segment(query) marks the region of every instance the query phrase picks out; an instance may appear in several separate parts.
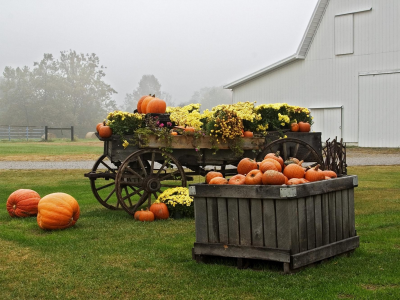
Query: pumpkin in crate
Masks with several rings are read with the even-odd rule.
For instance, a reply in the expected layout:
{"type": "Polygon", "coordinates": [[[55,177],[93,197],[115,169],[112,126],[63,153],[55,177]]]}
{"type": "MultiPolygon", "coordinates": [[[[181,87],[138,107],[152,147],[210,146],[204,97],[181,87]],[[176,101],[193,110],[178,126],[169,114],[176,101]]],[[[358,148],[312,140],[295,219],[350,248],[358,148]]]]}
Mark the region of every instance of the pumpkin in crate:
{"type": "Polygon", "coordinates": [[[7,200],[6,207],[8,212],[11,217],[27,217],[35,215],[38,213],[38,204],[40,199],[40,195],[36,191],[29,189],[19,189],[10,194],[7,200]]]}
{"type": "Polygon", "coordinates": [[[298,132],[299,130],[299,124],[296,122],[292,123],[291,124],[291,131],[294,132],[298,132]]]}
{"type": "Polygon", "coordinates": [[[295,164],[295,163],[287,165],[284,170],[283,173],[289,180],[293,178],[304,178],[305,174],[305,171],[303,167],[302,166],[303,161],[301,161],[297,164],[295,164]]]}
{"type": "Polygon", "coordinates": [[[259,170],[263,173],[267,171],[268,170],[273,170],[278,171],[278,169],[275,163],[269,160],[266,160],[262,162],[261,163],[259,166],[259,170]]]}
{"type": "Polygon", "coordinates": [[[323,171],[319,169],[320,164],[306,171],[305,175],[305,179],[311,182],[319,181],[321,180],[325,180],[325,175],[323,171]]]}
{"type": "Polygon", "coordinates": [[[219,185],[224,184],[228,184],[228,180],[222,177],[215,177],[211,179],[209,183],[210,184],[217,184],[219,185]]]}
{"type": "Polygon", "coordinates": [[[245,178],[247,177],[241,174],[238,174],[233,176],[229,179],[228,184],[237,185],[241,185],[245,184],[245,178]]]}
{"type": "Polygon", "coordinates": [[[263,161],[262,160],[260,167],[263,163],[268,162],[270,162],[274,164],[277,170],[277,171],[281,172],[282,171],[282,167],[280,163],[276,160],[270,157],[265,158],[263,161]]]}
{"type": "Polygon", "coordinates": [[[251,171],[251,170],[258,169],[258,165],[256,161],[252,159],[248,158],[243,158],[239,163],[237,166],[237,172],[240,174],[245,175],[251,171]]]}
{"type": "Polygon", "coordinates": [[[278,151],[275,153],[269,153],[263,158],[266,159],[271,158],[279,162],[281,166],[282,169],[284,165],[284,161],[283,159],[280,155],[280,152],[278,151]]]}
{"type": "Polygon", "coordinates": [[[322,171],[326,177],[335,178],[337,178],[337,175],[334,171],[330,170],[326,170],[322,171]]]}
{"type": "Polygon", "coordinates": [[[262,183],[265,185],[281,185],[286,183],[286,178],[282,173],[275,170],[268,170],[263,174],[262,179],[262,183]]]}
{"type": "Polygon", "coordinates": [[[166,103],[164,100],[157,98],[153,98],[148,104],[146,108],[146,113],[151,113],[164,114],[166,110],[166,103]]]}
{"type": "Polygon", "coordinates": [[[262,178],[263,174],[260,170],[256,169],[252,170],[246,175],[245,180],[245,184],[248,185],[258,185],[262,184],[262,178]]]}
{"type": "Polygon", "coordinates": [[[311,125],[307,122],[301,122],[297,123],[299,124],[299,131],[302,132],[309,132],[311,128],[311,125]]]}
{"type": "Polygon", "coordinates": [[[211,180],[212,179],[216,177],[223,177],[223,174],[219,172],[215,171],[211,171],[207,173],[205,179],[206,179],[206,183],[209,183],[211,180]]]}
{"type": "Polygon", "coordinates": [[[38,206],[37,222],[40,228],[45,229],[64,229],[73,226],[77,221],[80,215],[80,208],[78,203],[75,198],[68,194],[64,193],[54,193],[47,195],[40,200],[38,206]]]}
{"type": "Polygon", "coordinates": [[[168,219],[169,217],[169,211],[167,205],[164,203],[153,203],[150,207],[150,211],[153,212],[155,219],[168,219]]]}
{"type": "Polygon", "coordinates": [[[111,137],[112,133],[112,129],[108,126],[107,125],[103,125],[99,127],[99,132],[98,132],[100,137],[103,138],[107,138],[111,137]]]}

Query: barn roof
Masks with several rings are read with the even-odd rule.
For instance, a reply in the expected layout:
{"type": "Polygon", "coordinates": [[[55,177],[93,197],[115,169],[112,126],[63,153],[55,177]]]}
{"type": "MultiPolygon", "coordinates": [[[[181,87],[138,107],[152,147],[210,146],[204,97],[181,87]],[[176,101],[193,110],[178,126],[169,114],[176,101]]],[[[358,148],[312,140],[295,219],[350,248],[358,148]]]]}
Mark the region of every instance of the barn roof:
{"type": "Polygon", "coordinates": [[[265,74],[279,68],[296,60],[304,59],[308,51],[325,11],[328,4],[330,0],[319,0],[315,8],[312,16],[309,23],[301,42],[295,54],[257,71],[235,81],[224,86],[224,88],[229,89],[233,88],[248,81],[252,80],[252,79],[265,74]]]}

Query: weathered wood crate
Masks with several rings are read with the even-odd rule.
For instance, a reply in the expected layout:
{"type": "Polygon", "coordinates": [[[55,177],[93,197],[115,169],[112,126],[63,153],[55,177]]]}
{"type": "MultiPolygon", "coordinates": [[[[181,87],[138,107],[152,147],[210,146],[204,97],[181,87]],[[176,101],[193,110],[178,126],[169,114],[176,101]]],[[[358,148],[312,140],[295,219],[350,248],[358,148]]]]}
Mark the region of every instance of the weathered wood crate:
{"type": "Polygon", "coordinates": [[[282,262],[286,272],[341,254],[352,251],[359,246],[359,238],[356,234],[355,225],[354,196],[354,189],[358,184],[358,176],[344,176],[344,177],[293,186],[273,186],[217,185],[195,184],[189,186],[190,195],[194,196],[196,239],[193,250],[193,258],[198,259],[204,256],[215,256],[232,257],[240,259],[258,259],[282,262]]]}

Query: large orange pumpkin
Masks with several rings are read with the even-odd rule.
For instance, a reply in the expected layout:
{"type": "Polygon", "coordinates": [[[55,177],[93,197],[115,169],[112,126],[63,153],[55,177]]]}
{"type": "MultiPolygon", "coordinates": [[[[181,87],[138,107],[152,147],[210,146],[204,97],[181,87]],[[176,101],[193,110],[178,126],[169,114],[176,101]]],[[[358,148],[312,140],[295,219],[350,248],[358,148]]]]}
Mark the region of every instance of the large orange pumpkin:
{"type": "Polygon", "coordinates": [[[325,175],[323,171],[319,169],[320,164],[306,171],[305,175],[305,179],[306,179],[311,182],[323,180],[325,180],[325,175]]]}
{"type": "Polygon", "coordinates": [[[19,189],[10,194],[7,200],[6,206],[8,212],[11,217],[27,217],[35,215],[38,213],[38,204],[40,199],[40,195],[36,191],[29,189],[19,189]]]}
{"type": "Polygon", "coordinates": [[[40,200],[38,206],[37,222],[40,228],[45,229],[62,229],[70,227],[74,225],[78,219],[80,215],[80,208],[78,203],[73,197],[68,194],[64,193],[53,193],[48,195],[47,195],[40,200]]]}
{"type": "Polygon", "coordinates": [[[237,167],[237,172],[240,174],[245,175],[251,171],[251,170],[258,169],[258,165],[256,161],[252,159],[248,158],[243,158],[239,163],[237,167]]]}
{"type": "Polygon", "coordinates": [[[297,164],[290,164],[286,166],[283,172],[283,173],[289,180],[293,178],[304,178],[305,174],[305,170],[304,169],[301,165],[303,162],[304,161],[301,161],[297,164]]]}
{"type": "Polygon", "coordinates": [[[268,161],[274,163],[277,169],[277,171],[281,172],[282,171],[282,167],[279,161],[276,160],[270,157],[268,157],[264,159],[261,164],[263,164],[263,163],[268,161]]]}
{"type": "Polygon", "coordinates": [[[157,98],[155,98],[149,102],[146,108],[146,113],[153,113],[164,114],[166,110],[166,103],[164,100],[157,98]]]}
{"type": "Polygon", "coordinates": [[[150,94],[148,95],[142,96],[139,100],[137,104],[137,109],[138,113],[142,113],[142,109],[141,106],[145,98],[151,96],[150,94]]]}
{"type": "Polygon", "coordinates": [[[311,125],[307,122],[301,122],[297,123],[299,124],[299,131],[302,132],[309,132],[311,128],[311,125]]]}
{"type": "Polygon", "coordinates": [[[145,211],[141,211],[140,215],[139,216],[139,221],[146,222],[150,222],[154,221],[154,213],[152,211],[146,210],[145,211]]]}
{"type": "Polygon", "coordinates": [[[280,155],[280,152],[278,151],[275,153],[269,153],[263,158],[266,159],[271,158],[279,162],[282,168],[283,168],[284,164],[284,160],[283,159],[280,155]]]}
{"type": "Polygon", "coordinates": [[[146,114],[147,112],[146,113],[147,106],[150,102],[151,101],[156,98],[152,96],[148,96],[142,101],[141,108],[141,113],[146,114]]]}
{"type": "Polygon", "coordinates": [[[278,169],[274,162],[267,160],[266,160],[262,162],[261,163],[259,166],[259,170],[263,173],[267,171],[268,170],[273,170],[278,171],[278,169]]]}
{"type": "Polygon", "coordinates": [[[164,203],[153,203],[150,207],[150,211],[153,212],[155,218],[158,219],[168,219],[169,217],[169,211],[167,205],[164,203]]]}
{"type": "Polygon", "coordinates": [[[210,184],[228,184],[228,180],[222,177],[215,177],[211,179],[209,183],[210,184]]]}

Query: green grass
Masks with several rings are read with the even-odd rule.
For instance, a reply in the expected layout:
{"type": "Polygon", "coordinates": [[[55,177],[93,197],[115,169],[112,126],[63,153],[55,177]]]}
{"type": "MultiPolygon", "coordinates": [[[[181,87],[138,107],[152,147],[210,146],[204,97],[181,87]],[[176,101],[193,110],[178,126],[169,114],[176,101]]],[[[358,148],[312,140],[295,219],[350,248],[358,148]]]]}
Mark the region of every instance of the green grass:
{"type": "Polygon", "coordinates": [[[103,208],[92,196],[88,179],[83,177],[84,170],[60,170],[42,171],[34,170],[18,171],[0,170],[0,207],[4,207],[0,215],[0,299],[9,299],[183,299],[400,299],[400,172],[398,166],[384,167],[350,167],[349,174],[359,175],[359,187],[355,188],[356,227],[360,240],[360,247],[349,257],[338,257],[289,275],[282,274],[280,264],[257,262],[253,269],[239,270],[235,267],[235,261],[228,259],[217,259],[208,264],[198,264],[191,258],[191,249],[195,240],[194,219],[156,221],[152,223],[137,222],[124,211],[113,211],[103,208]],[[73,228],[59,231],[43,231],[37,225],[35,218],[16,219],[8,216],[5,205],[8,195],[18,188],[32,188],[42,196],[54,192],[67,192],[77,199],[81,208],[81,217],[73,228]]]}

